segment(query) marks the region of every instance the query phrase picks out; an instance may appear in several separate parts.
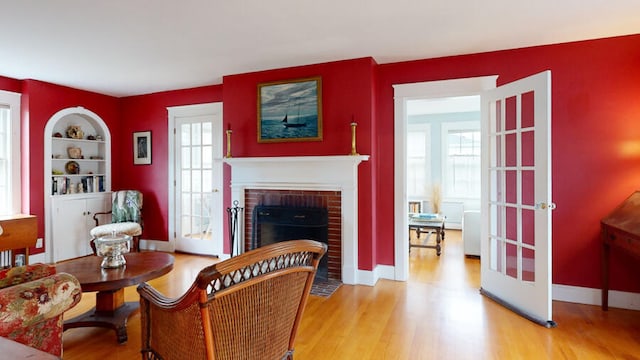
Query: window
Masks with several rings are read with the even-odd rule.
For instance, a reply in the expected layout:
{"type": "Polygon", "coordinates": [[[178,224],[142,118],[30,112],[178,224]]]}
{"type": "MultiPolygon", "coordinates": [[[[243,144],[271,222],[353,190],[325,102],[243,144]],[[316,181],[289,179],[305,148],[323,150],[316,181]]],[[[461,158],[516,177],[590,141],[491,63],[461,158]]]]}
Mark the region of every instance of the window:
{"type": "Polygon", "coordinates": [[[407,136],[407,193],[410,198],[425,198],[430,194],[431,182],[431,137],[429,124],[409,124],[407,136]]]}
{"type": "Polygon", "coordinates": [[[480,197],[481,160],[481,149],[480,130],[470,129],[448,129],[446,133],[445,184],[445,196],[459,198],[465,198],[476,199],[480,197]]]}
{"type": "Polygon", "coordinates": [[[20,99],[20,94],[4,91],[0,91],[0,215],[6,215],[19,213],[21,209],[20,204],[20,99]]]}

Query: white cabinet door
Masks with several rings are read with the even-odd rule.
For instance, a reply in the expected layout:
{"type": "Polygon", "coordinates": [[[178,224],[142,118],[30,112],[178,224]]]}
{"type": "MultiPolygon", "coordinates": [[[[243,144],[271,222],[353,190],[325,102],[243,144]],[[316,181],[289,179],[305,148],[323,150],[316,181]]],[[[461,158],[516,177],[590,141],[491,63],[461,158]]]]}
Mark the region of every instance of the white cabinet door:
{"type": "Polygon", "coordinates": [[[91,254],[91,249],[89,245],[90,237],[89,232],[95,224],[92,217],[97,212],[104,212],[108,205],[108,199],[110,194],[102,194],[90,197],[72,198],[67,197],[53,200],[52,217],[52,241],[53,261],[55,262],[83,256],[91,254]]]}

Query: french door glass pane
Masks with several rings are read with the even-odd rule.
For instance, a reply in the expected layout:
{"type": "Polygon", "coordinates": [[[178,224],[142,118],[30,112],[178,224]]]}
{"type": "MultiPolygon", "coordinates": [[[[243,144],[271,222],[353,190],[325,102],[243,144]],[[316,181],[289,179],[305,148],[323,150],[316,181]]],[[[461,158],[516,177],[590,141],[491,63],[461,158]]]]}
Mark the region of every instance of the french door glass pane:
{"type": "Polygon", "coordinates": [[[210,207],[213,178],[213,130],[211,122],[206,121],[201,123],[197,122],[185,123],[180,126],[182,172],[181,187],[183,222],[182,220],[181,236],[187,238],[202,238],[204,234],[211,231],[210,226],[211,211],[210,207]]]}
{"type": "Polygon", "coordinates": [[[527,248],[524,248],[522,251],[523,264],[522,269],[522,280],[531,282],[535,282],[535,250],[527,248]]]}
{"type": "Polygon", "coordinates": [[[535,210],[527,209],[522,209],[522,244],[532,245],[531,246],[535,245],[535,210]]]}
{"type": "Polygon", "coordinates": [[[180,135],[181,145],[183,146],[187,146],[190,144],[191,132],[191,128],[190,124],[182,124],[180,127],[180,135]]]}
{"type": "Polygon", "coordinates": [[[514,278],[518,278],[518,248],[516,244],[510,243],[506,243],[506,267],[505,271],[506,275],[514,278]]]}
{"type": "Polygon", "coordinates": [[[181,164],[183,169],[190,169],[191,167],[191,149],[188,147],[183,147],[181,151],[182,156],[181,159],[181,164]]]}
{"type": "Polygon", "coordinates": [[[521,94],[521,109],[522,107],[521,116],[521,128],[532,128],[534,125],[535,114],[534,113],[534,102],[535,98],[534,92],[529,92],[521,94]]]}
{"type": "Polygon", "coordinates": [[[522,166],[535,166],[534,159],[534,144],[535,146],[534,139],[534,131],[525,131],[521,133],[521,139],[522,143],[521,147],[522,155],[522,166]]]}
{"type": "Polygon", "coordinates": [[[534,176],[535,174],[533,170],[522,170],[522,204],[524,205],[533,206],[535,202],[535,180],[534,176]]]}
{"type": "Polygon", "coordinates": [[[512,97],[505,98],[505,131],[515,130],[517,126],[517,118],[516,113],[517,115],[516,96],[512,97]]]}
{"type": "Polygon", "coordinates": [[[199,123],[194,123],[193,125],[192,123],[192,128],[191,145],[200,145],[201,143],[201,134],[202,136],[201,129],[201,124],[199,123]]]}

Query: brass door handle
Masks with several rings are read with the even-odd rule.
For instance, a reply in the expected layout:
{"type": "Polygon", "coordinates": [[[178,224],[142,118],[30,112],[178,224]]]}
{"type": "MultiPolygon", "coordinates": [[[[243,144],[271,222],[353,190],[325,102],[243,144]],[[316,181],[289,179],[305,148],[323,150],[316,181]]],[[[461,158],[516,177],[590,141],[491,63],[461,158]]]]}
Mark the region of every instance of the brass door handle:
{"type": "Polygon", "coordinates": [[[535,209],[538,210],[546,210],[547,208],[551,210],[554,210],[556,207],[555,203],[552,203],[540,202],[535,204],[535,209]]]}

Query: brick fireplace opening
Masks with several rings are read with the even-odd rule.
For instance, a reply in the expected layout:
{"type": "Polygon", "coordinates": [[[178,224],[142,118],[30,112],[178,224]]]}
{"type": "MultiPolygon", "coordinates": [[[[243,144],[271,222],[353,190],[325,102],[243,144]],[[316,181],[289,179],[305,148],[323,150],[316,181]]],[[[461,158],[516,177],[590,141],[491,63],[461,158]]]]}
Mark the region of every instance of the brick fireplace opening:
{"type": "Polygon", "coordinates": [[[326,256],[326,270],[328,279],[341,280],[341,256],[342,250],[341,240],[342,236],[341,221],[341,195],[340,191],[283,190],[264,189],[245,189],[244,194],[245,203],[244,220],[245,227],[244,246],[246,250],[254,247],[255,228],[254,210],[257,206],[264,207],[269,207],[309,209],[313,208],[320,209],[326,209],[328,217],[327,226],[327,238],[328,250],[326,256]]]}

